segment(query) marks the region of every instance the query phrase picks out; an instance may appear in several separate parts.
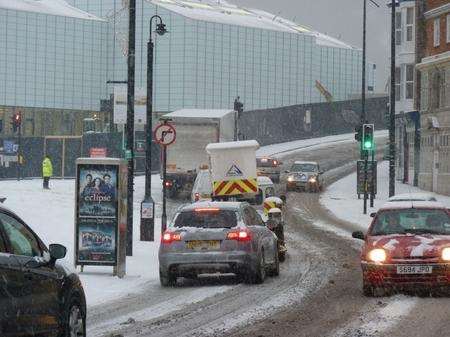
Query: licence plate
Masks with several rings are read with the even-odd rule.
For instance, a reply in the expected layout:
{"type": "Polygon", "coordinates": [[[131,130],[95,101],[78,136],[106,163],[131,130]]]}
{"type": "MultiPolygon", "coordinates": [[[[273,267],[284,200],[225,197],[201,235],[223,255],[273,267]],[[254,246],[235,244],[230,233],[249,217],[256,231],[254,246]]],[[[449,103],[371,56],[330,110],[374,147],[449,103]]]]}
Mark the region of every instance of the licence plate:
{"type": "Polygon", "coordinates": [[[188,241],[187,243],[187,247],[188,249],[197,250],[215,250],[220,248],[220,241],[218,240],[196,240],[192,241],[188,241]]]}
{"type": "Polygon", "coordinates": [[[432,266],[426,265],[403,265],[401,266],[397,266],[397,274],[428,274],[432,273],[432,266]]]}

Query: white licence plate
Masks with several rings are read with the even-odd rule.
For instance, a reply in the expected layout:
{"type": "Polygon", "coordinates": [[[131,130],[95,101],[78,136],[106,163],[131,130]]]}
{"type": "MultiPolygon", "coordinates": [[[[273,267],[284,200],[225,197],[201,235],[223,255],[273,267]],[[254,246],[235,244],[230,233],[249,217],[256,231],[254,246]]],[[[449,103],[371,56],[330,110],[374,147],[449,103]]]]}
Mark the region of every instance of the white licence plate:
{"type": "Polygon", "coordinates": [[[403,265],[401,266],[397,266],[397,274],[428,274],[432,273],[432,266],[426,265],[403,265]]]}

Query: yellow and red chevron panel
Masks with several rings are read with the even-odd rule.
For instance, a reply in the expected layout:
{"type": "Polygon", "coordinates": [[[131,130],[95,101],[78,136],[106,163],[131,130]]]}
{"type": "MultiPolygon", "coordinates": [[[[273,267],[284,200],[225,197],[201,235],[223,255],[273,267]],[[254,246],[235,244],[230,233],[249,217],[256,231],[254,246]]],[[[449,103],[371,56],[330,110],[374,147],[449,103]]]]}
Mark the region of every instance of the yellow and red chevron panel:
{"type": "Polygon", "coordinates": [[[250,178],[248,179],[241,179],[222,181],[214,181],[213,186],[214,196],[229,196],[242,194],[249,193],[257,193],[258,189],[257,178],[250,178]]]}
{"type": "Polygon", "coordinates": [[[278,207],[275,201],[270,201],[266,200],[265,202],[264,200],[264,214],[266,214],[267,215],[270,209],[278,207]]]}

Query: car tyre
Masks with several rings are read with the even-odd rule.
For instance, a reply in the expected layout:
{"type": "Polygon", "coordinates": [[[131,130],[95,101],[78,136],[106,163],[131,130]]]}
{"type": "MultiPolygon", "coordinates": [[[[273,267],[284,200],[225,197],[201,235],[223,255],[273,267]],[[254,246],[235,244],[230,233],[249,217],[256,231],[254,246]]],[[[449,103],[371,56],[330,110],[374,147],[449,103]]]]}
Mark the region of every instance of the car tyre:
{"type": "Polygon", "coordinates": [[[364,296],[369,297],[382,297],[386,294],[384,289],[380,287],[375,287],[370,285],[364,284],[363,287],[363,292],[364,296]]]}
{"type": "Polygon", "coordinates": [[[164,273],[161,270],[160,272],[160,283],[162,287],[172,287],[176,285],[177,277],[171,273],[170,272],[164,273]]]}
{"type": "Polygon", "coordinates": [[[79,298],[76,296],[72,296],[67,303],[64,314],[64,321],[63,332],[62,337],[86,337],[86,316],[81,305],[79,298]]]}
{"type": "Polygon", "coordinates": [[[259,256],[257,264],[255,267],[254,272],[251,278],[251,283],[257,284],[261,284],[264,282],[266,275],[266,267],[264,254],[264,250],[261,250],[260,256],[259,256]]]}

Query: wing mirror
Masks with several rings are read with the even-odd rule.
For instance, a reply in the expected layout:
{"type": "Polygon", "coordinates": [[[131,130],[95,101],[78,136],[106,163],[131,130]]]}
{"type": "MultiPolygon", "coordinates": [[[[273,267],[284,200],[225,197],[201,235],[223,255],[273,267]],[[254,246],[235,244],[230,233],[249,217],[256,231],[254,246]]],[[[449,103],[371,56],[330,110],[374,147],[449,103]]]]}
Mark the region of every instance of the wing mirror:
{"type": "Polygon", "coordinates": [[[324,173],[324,171],[319,171],[318,173],[319,175],[323,175],[324,173]]]}
{"type": "Polygon", "coordinates": [[[55,261],[59,259],[63,259],[66,256],[67,250],[65,246],[58,244],[50,244],[49,247],[49,251],[51,260],[55,261]]]}
{"type": "Polygon", "coordinates": [[[290,171],[289,170],[285,170],[284,173],[290,173],[290,171]]]}
{"type": "Polygon", "coordinates": [[[376,212],[372,212],[371,214],[370,212],[370,217],[374,218],[375,217],[377,213],[376,212]]]}
{"type": "Polygon", "coordinates": [[[363,232],[361,231],[356,231],[352,233],[352,237],[356,239],[365,240],[365,237],[363,232]]]}

